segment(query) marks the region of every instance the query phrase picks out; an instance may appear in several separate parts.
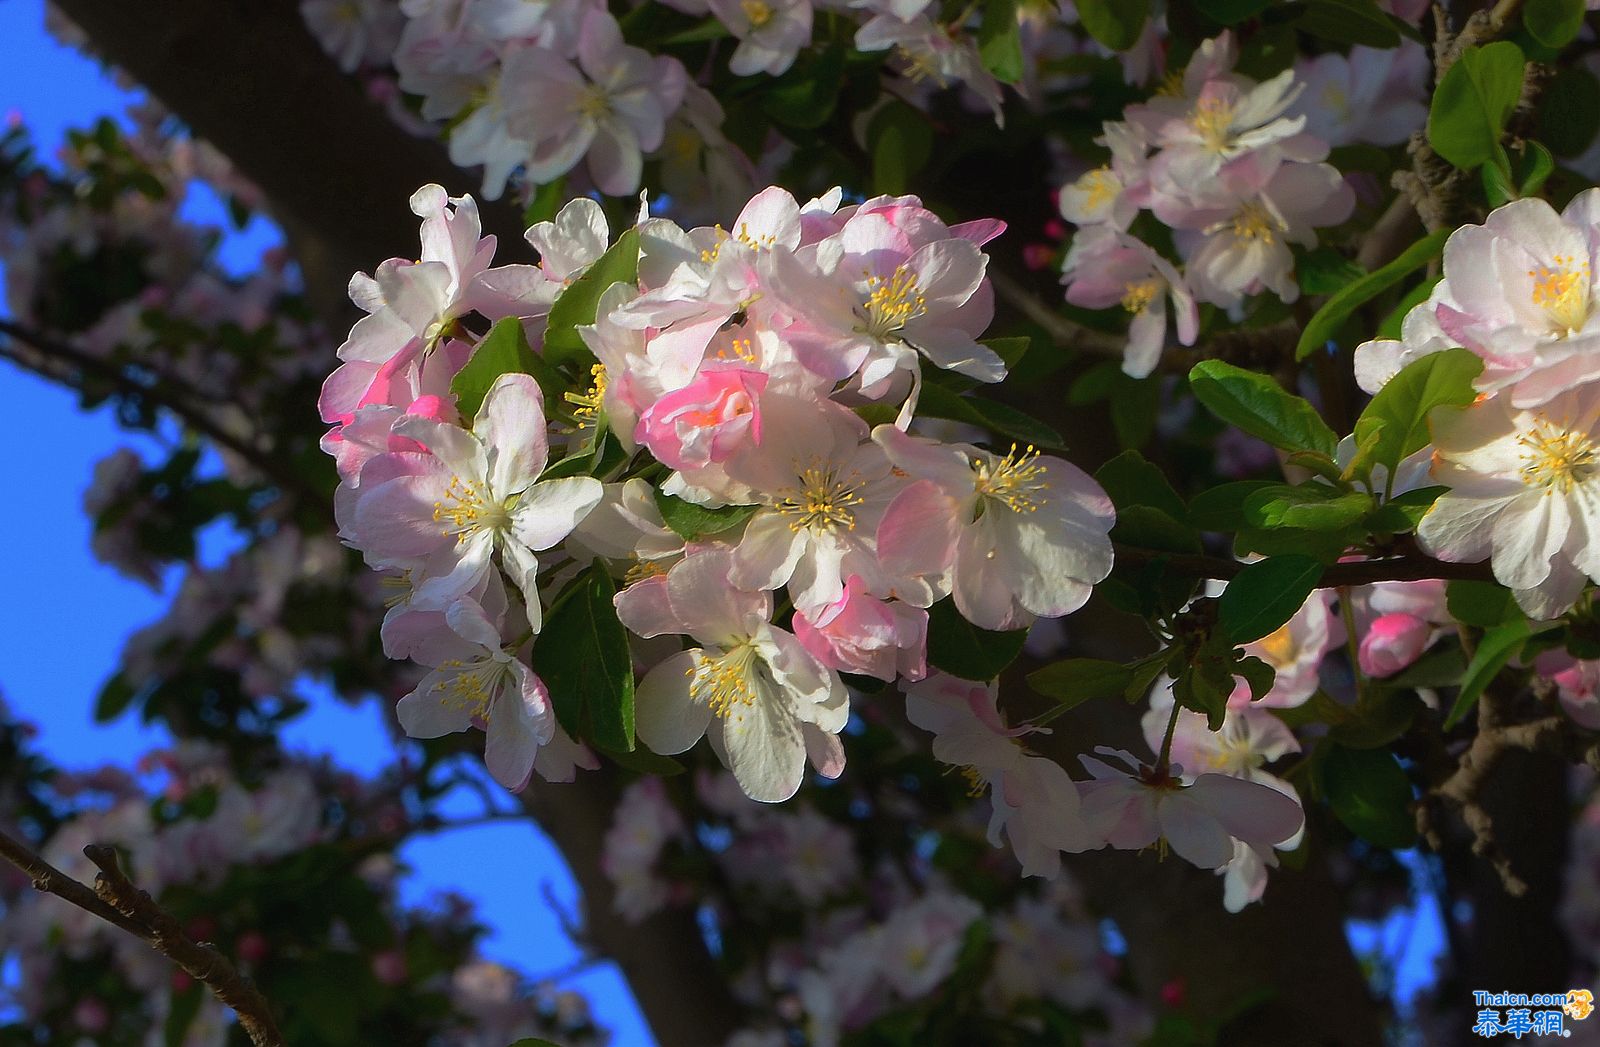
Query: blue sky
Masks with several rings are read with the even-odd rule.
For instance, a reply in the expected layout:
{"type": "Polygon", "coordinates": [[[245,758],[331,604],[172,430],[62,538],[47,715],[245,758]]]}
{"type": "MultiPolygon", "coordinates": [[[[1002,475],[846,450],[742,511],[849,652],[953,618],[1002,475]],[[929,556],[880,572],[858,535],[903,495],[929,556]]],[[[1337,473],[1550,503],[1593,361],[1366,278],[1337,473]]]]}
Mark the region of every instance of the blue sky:
{"type": "MultiPolygon", "coordinates": [[[[172,590],[157,594],[94,560],[89,551],[90,524],[80,505],[95,462],[121,444],[153,454],[153,438],[120,431],[109,411],[81,412],[74,394],[0,363],[0,445],[11,448],[22,496],[0,519],[0,547],[6,548],[9,599],[0,602],[0,691],[16,714],[38,725],[41,750],[60,765],[80,767],[109,761],[126,765],[166,737],[129,719],[96,726],[89,715],[98,689],[113,668],[128,633],[160,615],[172,590]]],[[[524,825],[490,825],[422,838],[409,844],[402,855],[415,871],[404,892],[415,901],[447,888],[477,900],[483,920],[493,929],[484,951],[533,975],[563,970],[580,958],[544,899],[547,888],[569,912],[576,903],[576,889],[557,853],[539,833],[524,825]]],[[[101,114],[118,115],[135,94],[118,87],[91,61],[59,45],[42,30],[42,0],[0,0],[0,37],[8,43],[0,72],[0,116],[24,120],[43,156],[51,156],[68,128],[88,126],[101,114]]],[[[339,763],[358,771],[378,768],[392,751],[386,722],[391,712],[370,704],[356,709],[324,700],[286,733],[290,746],[315,752],[337,750],[339,763]]],[[[618,973],[602,966],[564,980],[588,995],[601,1022],[614,1029],[616,1047],[645,1047],[653,1043],[618,973]]],[[[237,272],[247,270],[278,234],[259,220],[224,244],[224,263],[237,272]]],[[[212,198],[200,196],[187,212],[193,219],[224,225],[222,207],[212,198]]],[[[221,555],[227,537],[216,536],[204,555],[221,555]]]]}

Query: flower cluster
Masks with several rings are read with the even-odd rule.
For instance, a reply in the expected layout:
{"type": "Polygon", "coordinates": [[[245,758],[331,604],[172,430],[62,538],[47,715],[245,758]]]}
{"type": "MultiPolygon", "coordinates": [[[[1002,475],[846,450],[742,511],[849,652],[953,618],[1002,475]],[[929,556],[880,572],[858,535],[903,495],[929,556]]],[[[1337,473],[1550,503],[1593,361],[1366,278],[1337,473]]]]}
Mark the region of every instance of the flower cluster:
{"type": "Polygon", "coordinates": [[[1122,121],[1107,122],[1101,142],[1110,152],[1110,162],[1083,175],[1058,194],[1062,216],[1080,227],[1063,262],[1067,301],[1090,309],[1121,305],[1132,318],[1123,369],[1136,378],[1151,373],[1167,341],[1169,304],[1179,343],[1192,346],[1199,333],[1198,301],[1238,314],[1249,296],[1270,292],[1285,303],[1298,299],[1293,248],[1317,246],[1316,228],[1340,224],[1351,215],[1355,195],[1337,170],[1326,162],[1330,142],[1306,129],[1307,115],[1293,111],[1305,85],[1290,68],[1261,83],[1234,71],[1238,51],[1231,33],[1204,42],[1176,82],[1177,90],[1128,107],[1122,121]],[[1182,270],[1132,230],[1143,210],[1170,229],[1182,270]]]}
{"type": "Polygon", "coordinates": [[[1422,519],[1416,535],[1423,548],[1440,559],[1467,563],[1489,559],[1496,579],[1514,591],[1521,607],[1533,618],[1556,618],[1572,607],[1589,580],[1600,580],[1600,560],[1590,536],[1600,523],[1593,506],[1600,469],[1600,314],[1596,267],[1600,238],[1600,190],[1587,190],[1559,213],[1540,198],[1519,199],[1496,210],[1483,223],[1454,231],[1445,245],[1443,275],[1426,300],[1406,314],[1399,339],[1374,339],[1356,349],[1356,378],[1368,392],[1378,392],[1408,363],[1459,346],[1481,358],[1477,402],[1462,410],[1434,413],[1432,480],[1450,488],[1422,519]]]}
{"type": "Polygon", "coordinates": [[[841,673],[915,681],[925,676],[928,608],[948,596],[959,614],[983,629],[1016,629],[1076,610],[1110,569],[1112,505],[1092,479],[1065,460],[1013,444],[1005,454],[917,434],[913,425],[926,372],[999,382],[1007,367],[995,350],[978,341],[994,311],[981,245],[1002,230],[992,221],[949,226],[910,196],[843,205],[839,191],[801,205],[780,188],[758,193],[730,226],[688,230],[647,215],[608,251],[608,224],[596,203],[579,199],[528,232],[540,264],[490,267],[495,240],[480,236],[475,205],[430,185],[411,201],[424,226],[420,261],[392,260],[351,282],[352,299],[370,314],[355,326],[323,391],[322,411],[343,482],[337,499],[343,537],[375,567],[396,573],[397,593],[383,631],[386,650],[434,670],[399,705],[401,724],[418,738],[483,726],[490,769],[506,787],[521,788],[533,770],[563,780],[594,757],[557,724],[545,685],[523,659],[554,589],[597,554],[627,586],[615,597],[616,616],[635,638],[687,637],[677,654],[638,644],[637,736],[656,753],[682,753],[704,735],[751,797],[781,801],[798,789],[806,761],[830,777],[844,767],[838,735],[850,713],[841,673]],[[549,398],[533,374],[508,372],[495,379],[470,420],[452,385],[476,350],[473,323],[504,320],[528,335],[556,378],[552,303],[579,285],[596,292],[593,323],[579,325],[591,387],[549,398]],[[623,251],[627,278],[588,288],[585,267],[610,270],[623,251]],[[592,470],[602,433],[621,450],[617,464],[592,470]],[[569,453],[553,468],[552,443],[569,453]]]}

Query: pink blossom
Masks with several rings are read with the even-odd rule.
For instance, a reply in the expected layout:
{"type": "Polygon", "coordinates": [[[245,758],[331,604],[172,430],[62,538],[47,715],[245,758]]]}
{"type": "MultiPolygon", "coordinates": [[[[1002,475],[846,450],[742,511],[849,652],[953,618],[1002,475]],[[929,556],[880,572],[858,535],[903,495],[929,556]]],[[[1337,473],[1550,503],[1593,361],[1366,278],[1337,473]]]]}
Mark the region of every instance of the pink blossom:
{"type": "Polygon", "coordinates": [[[851,574],[839,599],[809,615],[797,613],[792,624],[799,643],[825,664],[837,670],[872,676],[891,682],[899,675],[912,682],[926,676],[926,645],[927,611],[899,601],[884,601],[868,594],[861,576],[851,574]]]}
{"type": "Polygon", "coordinates": [[[658,398],[639,419],[634,441],[647,447],[658,460],[675,469],[690,469],[724,461],[746,442],[759,446],[761,442],[761,415],[759,399],[768,382],[767,373],[737,368],[703,370],[691,384],[658,398]]]}

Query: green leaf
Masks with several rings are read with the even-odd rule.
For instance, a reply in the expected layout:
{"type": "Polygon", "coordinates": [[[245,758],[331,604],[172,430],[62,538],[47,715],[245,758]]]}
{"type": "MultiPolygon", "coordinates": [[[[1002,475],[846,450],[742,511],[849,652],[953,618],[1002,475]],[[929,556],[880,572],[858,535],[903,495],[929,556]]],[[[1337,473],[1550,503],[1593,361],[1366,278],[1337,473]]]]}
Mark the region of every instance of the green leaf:
{"type": "Polygon", "coordinates": [[[1447,583],[1446,596],[1448,614],[1461,624],[1487,629],[1523,617],[1511,590],[1494,582],[1467,580],[1453,580],[1447,583]]]}
{"type": "Polygon", "coordinates": [[[1505,665],[1519,653],[1531,634],[1529,622],[1519,613],[1516,617],[1486,630],[1462,679],[1461,688],[1445,722],[1445,729],[1453,728],[1470,711],[1489,684],[1505,665]]]}
{"type": "Polygon", "coordinates": [[[1507,165],[1500,163],[1497,158],[1496,162],[1484,164],[1480,169],[1480,176],[1486,198],[1491,208],[1498,207],[1518,198],[1518,193],[1512,183],[1512,177],[1507,165]]]}
{"type": "Polygon", "coordinates": [[[1305,602],[1321,577],[1325,565],[1309,557],[1290,554],[1269,558],[1245,565],[1237,576],[1229,581],[1218,602],[1218,624],[1234,644],[1244,644],[1268,635],[1286,623],[1305,602]]]}
{"type": "Polygon", "coordinates": [[[1098,42],[1112,51],[1123,51],[1132,47],[1138,40],[1149,12],[1149,0],[1078,0],[1076,7],[1082,27],[1098,42]]]}
{"type": "Polygon", "coordinates": [[[1174,518],[1162,510],[1146,505],[1119,506],[1111,537],[1116,542],[1143,549],[1179,553],[1199,553],[1202,549],[1201,537],[1194,528],[1174,518]]]}
{"type": "Polygon", "coordinates": [[[1268,481],[1237,481],[1222,484],[1199,493],[1190,500],[1188,510],[1190,523],[1200,531],[1217,532],[1234,532],[1245,525],[1245,504],[1251,495],[1266,488],[1277,486],[1268,481]]]}
{"type": "Polygon", "coordinates": [[[1574,63],[1558,70],[1541,92],[1540,101],[1535,113],[1539,138],[1557,155],[1567,157],[1579,156],[1593,143],[1600,128],[1600,79],[1587,69],[1574,63]]]}
{"type": "Polygon", "coordinates": [[[1204,360],[1194,366],[1189,375],[1190,385],[1197,398],[1218,418],[1281,449],[1292,451],[1311,450],[1333,457],[1337,444],[1336,436],[1307,401],[1284,390],[1269,377],[1216,360],[1204,360]]]}
{"type": "Polygon", "coordinates": [[[1348,720],[1332,726],[1328,737],[1344,746],[1357,749],[1374,749],[1389,745],[1409,729],[1417,714],[1424,706],[1412,690],[1378,686],[1371,686],[1348,720]]]}
{"type": "Polygon", "coordinates": [[[508,373],[533,373],[533,368],[542,364],[529,347],[520,321],[515,317],[499,320],[474,349],[467,362],[451,381],[451,392],[457,397],[457,405],[463,420],[469,424],[476,415],[487,393],[497,379],[508,373]]]}
{"type": "Polygon", "coordinates": [[[1069,709],[1091,699],[1123,696],[1134,678],[1134,669],[1119,663],[1091,658],[1074,658],[1053,663],[1030,674],[1027,679],[1031,688],[1042,695],[1059,700],[1062,710],[1069,709]]]}
{"type": "Polygon", "coordinates": [[[638,230],[630,228],[598,259],[557,297],[550,309],[544,341],[544,356],[551,363],[558,366],[570,360],[583,360],[591,355],[577,328],[594,323],[600,295],[614,283],[637,284],[639,246],[638,230]]]}
{"type": "Polygon", "coordinates": [[[1410,781],[1393,755],[1382,749],[1355,749],[1335,744],[1328,746],[1321,767],[1324,794],[1335,816],[1356,835],[1378,846],[1399,850],[1411,846],[1416,840],[1415,820],[1411,810],[1413,793],[1410,781]]]}
{"type": "Polygon", "coordinates": [[[1551,174],[1555,171],[1555,160],[1549,149],[1536,141],[1528,141],[1524,145],[1519,158],[1517,173],[1519,194],[1523,196],[1535,195],[1541,190],[1551,174]]]}
{"type": "Polygon", "coordinates": [[[1296,348],[1296,359],[1304,359],[1330,342],[1354,311],[1439,255],[1451,230],[1440,230],[1415,243],[1391,262],[1355,280],[1331,296],[1307,323],[1296,348]]]}
{"type": "Polygon", "coordinates": [[[1252,655],[1239,658],[1234,664],[1233,671],[1236,676],[1242,677],[1250,688],[1252,701],[1262,700],[1270,692],[1275,680],[1276,673],[1273,667],[1261,659],[1252,655]]]}
{"type": "Polygon", "coordinates": [[[984,339],[979,342],[1001,357],[1008,369],[1015,369],[1029,350],[1032,340],[1029,336],[1012,336],[1006,337],[984,339]]]}
{"type": "Polygon", "coordinates": [[[1573,41],[1581,30],[1586,9],[1585,0],[1526,0],[1523,9],[1523,23],[1528,32],[1536,41],[1553,50],[1560,50],[1573,41]]]}
{"type": "Polygon", "coordinates": [[[1324,246],[1298,255],[1295,265],[1295,275],[1303,293],[1310,295],[1328,295],[1338,291],[1366,274],[1362,267],[1333,248],[1324,246]]]}
{"type": "Polygon", "coordinates": [[[870,121],[867,134],[872,156],[872,191],[881,194],[897,195],[907,192],[912,177],[931,159],[934,142],[933,129],[927,115],[896,99],[881,107],[870,121]]]}
{"type": "Polygon", "coordinates": [[[1246,523],[1255,527],[1286,527],[1320,531],[1340,530],[1365,517],[1372,508],[1372,497],[1368,494],[1353,491],[1343,492],[1326,484],[1308,483],[1299,486],[1275,485],[1256,491],[1246,499],[1243,513],[1246,523]]]}
{"type": "Polygon", "coordinates": [[[1194,0],[1193,6],[1208,18],[1223,25],[1233,25],[1260,14],[1271,5],[1271,0],[1194,0]]]}
{"type": "Polygon", "coordinates": [[[669,35],[659,40],[659,46],[674,47],[688,44],[705,42],[727,38],[732,35],[726,25],[716,18],[708,18],[696,26],[669,35]]]}
{"type": "Polygon", "coordinates": [[[533,650],[533,667],[546,684],[560,724],[576,739],[589,739],[609,750],[631,752],[634,748],[634,678],[627,638],[613,605],[615,591],[612,580],[598,560],[546,617],[533,650]]]}
{"type": "Polygon", "coordinates": [[[975,396],[963,396],[941,385],[924,382],[917,410],[918,415],[960,421],[979,426],[1022,443],[1045,449],[1057,450],[1063,447],[1062,437],[1056,430],[1021,411],[999,402],[975,396]]]}
{"type": "Polygon", "coordinates": [[[1117,509],[1139,505],[1149,506],[1160,510],[1180,523],[1187,519],[1187,509],[1183,501],[1159,469],[1134,450],[1127,450],[1113,458],[1096,471],[1095,479],[1111,498],[1117,509]]]}
{"type": "Polygon", "coordinates": [[[1455,166],[1469,171],[1494,160],[1507,122],[1522,93],[1525,60],[1522,51],[1511,41],[1498,41],[1482,47],[1468,48],[1447,72],[1434,93],[1427,125],[1427,139],[1439,155],[1455,166]]]}
{"type": "Polygon", "coordinates": [[[952,600],[947,598],[930,607],[927,640],[927,657],[930,665],[959,678],[974,681],[987,681],[999,675],[1020,654],[1028,630],[993,631],[982,629],[970,623],[959,614],[952,600]]]}
{"type": "Polygon", "coordinates": [[[1376,334],[1377,338],[1400,340],[1405,316],[1415,307],[1428,299],[1434,288],[1442,277],[1442,273],[1437,275],[1426,277],[1404,294],[1382,321],[1376,334]]]}
{"type": "Polygon", "coordinates": [[[101,689],[96,701],[93,714],[96,723],[106,723],[115,719],[125,711],[133,701],[138,692],[123,673],[117,673],[110,678],[101,689]]]}
{"type": "Polygon", "coordinates": [[[1382,49],[1397,47],[1400,42],[1400,34],[1393,20],[1377,7],[1374,0],[1309,0],[1301,5],[1305,13],[1293,23],[1301,31],[1321,39],[1382,49]]]}
{"type": "Polygon", "coordinates": [[[1411,490],[1394,496],[1382,505],[1368,517],[1367,528],[1375,533],[1407,533],[1415,530],[1422,517],[1448,488],[1439,485],[1411,490]]]}
{"type": "Polygon", "coordinates": [[[775,122],[807,131],[822,126],[833,116],[841,89],[845,82],[845,50],[838,46],[829,46],[810,60],[803,59],[782,76],[771,82],[761,97],[763,109],[775,122]]]}
{"type": "Polygon", "coordinates": [[[1355,426],[1355,435],[1358,443],[1370,434],[1374,425],[1380,425],[1373,452],[1373,461],[1389,468],[1391,478],[1397,463],[1430,443],[1428,417],[1435,407],[1469,405],[1476,396],[1472,383],[1482,370],[1483,361],[1471,351],[1457,348],[1427,355],[1409,364],[1385,385],[1363,411],[1355,426]]]}
{"type": "Polygon", "coordinates": [[[1016,84],[1024,74],[1024,61],[1016,0],[984,0],[982,21],[978,33],[979,56],[985,68],[1001,83],[1016,84]]]}
{"type": "Polygon", "coordinates": [[[744,522],[760,508],[756,505],[734,505],[717,508],[704,507],[658,490],[653,491],[656,504],[667,526],[687,541],[693,541],[705,536],[724,532],[744,522]]]}

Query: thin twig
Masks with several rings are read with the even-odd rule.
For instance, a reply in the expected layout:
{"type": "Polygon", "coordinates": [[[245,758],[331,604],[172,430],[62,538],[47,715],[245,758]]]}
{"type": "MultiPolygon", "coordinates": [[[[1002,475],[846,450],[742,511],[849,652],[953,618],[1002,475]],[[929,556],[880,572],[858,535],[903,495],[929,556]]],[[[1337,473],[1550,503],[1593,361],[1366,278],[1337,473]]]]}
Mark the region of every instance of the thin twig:
{"type": "Polygon", "coordinates": [[[147,929],[140,936],[197,980],[207,985],[219,1001],[234,1010],[241,1027],[257,1047],[283,1047],[285,1041],[277,1028],[266,1000],[251,982],[242,976],[220,952],[209,944],[197,943],[186,934],[173,916],[158,906],[148,894],[132,883],[120,869],[115,850],[109,846],[91,844],[83,852],[101,871],[96,877],[95,894],[123,916],[147,929]]]}
{"type": "Polygon", "coordinates": [[[0,856],[29,876],[35,889],[56,896],[145,941],[211,990],[218,1000],[234,1010],[240,1024],[256,1047],[285,1047],[266,1000],[248,979],[244,978],[220,952],[210,945],[197,943],[185,934],[175,918],[158,906],[149,895],[132,884],[118,866],[115,849],[102,845],[88,845],[83,852],[100,870],[93,890],[57,869],[21,841],[0,830],[0,856]]]}

